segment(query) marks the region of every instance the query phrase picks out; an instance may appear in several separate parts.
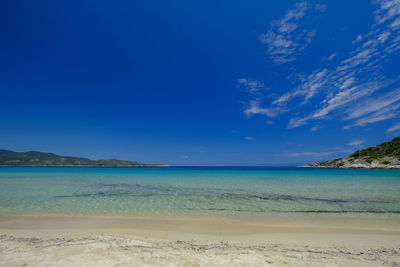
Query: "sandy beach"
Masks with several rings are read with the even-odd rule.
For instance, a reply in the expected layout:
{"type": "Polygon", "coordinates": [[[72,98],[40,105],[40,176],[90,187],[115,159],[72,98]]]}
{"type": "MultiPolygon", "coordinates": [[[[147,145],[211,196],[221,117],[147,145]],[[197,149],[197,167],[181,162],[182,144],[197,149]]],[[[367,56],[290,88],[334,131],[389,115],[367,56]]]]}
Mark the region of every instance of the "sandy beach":
{"type": "Polygon", "coordinates": [[[400,266],[400,0],[336,1],[311,0],[279,1],[181,1],[103,1],[83,0],[61,1],[31,1],[12,0],[0,2],[0,231],[0,267],[69,267],[176,266],[183,267],[242,266],[351,267],[400,266]]]}
{"type": "Polygon", "coordinates": [[[303,215],[274,216],[261,218],[245,216],[198,216],[194,217],[184,216],[112,216],[50,215],[0,215],[0,258],[1,266],[228,266],[396,266],[400,265],[400,219],[396,217],[391,218],[375,216],[365,217],[318,215],[307,216],[303,215]]]}

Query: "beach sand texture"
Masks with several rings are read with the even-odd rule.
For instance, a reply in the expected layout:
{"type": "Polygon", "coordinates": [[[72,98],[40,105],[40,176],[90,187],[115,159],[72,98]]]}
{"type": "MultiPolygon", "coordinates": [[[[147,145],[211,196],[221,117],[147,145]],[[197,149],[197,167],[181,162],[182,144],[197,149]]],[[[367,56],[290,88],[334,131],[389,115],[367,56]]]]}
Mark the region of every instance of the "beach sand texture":
{"type": "Polygon", "coordinates": [[[400,218],[356,218],[324,215],[304,216],[284,216],[268,218],[254,218],[242,216],[222,217],[144,216],[101,216],[59,215],[0,215],[0,266],[400,266],[400,218]]]}

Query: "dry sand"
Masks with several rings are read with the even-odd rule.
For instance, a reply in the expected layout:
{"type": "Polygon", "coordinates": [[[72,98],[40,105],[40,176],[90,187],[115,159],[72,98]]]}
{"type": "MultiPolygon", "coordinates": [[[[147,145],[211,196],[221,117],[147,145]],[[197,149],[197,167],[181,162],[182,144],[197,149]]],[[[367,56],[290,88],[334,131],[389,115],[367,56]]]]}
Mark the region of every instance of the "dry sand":
{"type": "Polygon", "coordinates": [[[194,217],[184,216],[87,216],[72,215],[0,215],[0,266],[400,266],[400,217],[357,217],[321,215],[306,216],[302,215],[278,216],[263,218],[244,216],[211,217],[203,216],[194,217]]]}

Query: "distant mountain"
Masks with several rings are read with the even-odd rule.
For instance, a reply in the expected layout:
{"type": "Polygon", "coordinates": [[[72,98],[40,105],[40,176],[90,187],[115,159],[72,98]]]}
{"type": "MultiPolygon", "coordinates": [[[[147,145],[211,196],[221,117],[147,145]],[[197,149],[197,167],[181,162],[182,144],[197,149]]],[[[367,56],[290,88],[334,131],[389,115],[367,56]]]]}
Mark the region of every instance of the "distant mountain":
{"type": "Polygon", "coordinates": [[[392,141],[383,143],[374,147],[370,147],[362,150],[358,150],[349,156],[345,158],[341,158],[329,161],[318,162],[305,165],[305,167],[314,167],[337,168],[364,168],[368,169],[372,168],[395,169],[400,169],[400,137],[395,137],[392,141]]]}
{"type": "Polygon", "coordinates": [[[126,161],[113,159],[105,160],[92,160],[85,158],[65,156],[61,156],[51,153],[47,153],[34,151],[24,152],[16,152],[8,150],[0,150],[0,166],[74,166],[97,167],[138,167],[165,166],[167,165],[151,164],[146,164],[133,161],[126,161]]]}

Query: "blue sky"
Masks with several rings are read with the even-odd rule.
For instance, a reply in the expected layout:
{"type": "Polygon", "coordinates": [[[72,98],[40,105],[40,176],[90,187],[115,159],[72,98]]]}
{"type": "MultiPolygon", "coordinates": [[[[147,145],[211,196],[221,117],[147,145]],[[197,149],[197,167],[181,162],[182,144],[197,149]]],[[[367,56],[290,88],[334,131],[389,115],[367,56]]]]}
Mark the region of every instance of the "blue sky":
{"type": "Polygon", "coordinates": [[[18,151],[37,150],[93,158],[115,158],[178,165],[290,165],[345,156],[352,151],[392,139],[400,134],[400,0],[358,1],[146,1],[15,1],[0,2],[0,147],[18,151]]]}

